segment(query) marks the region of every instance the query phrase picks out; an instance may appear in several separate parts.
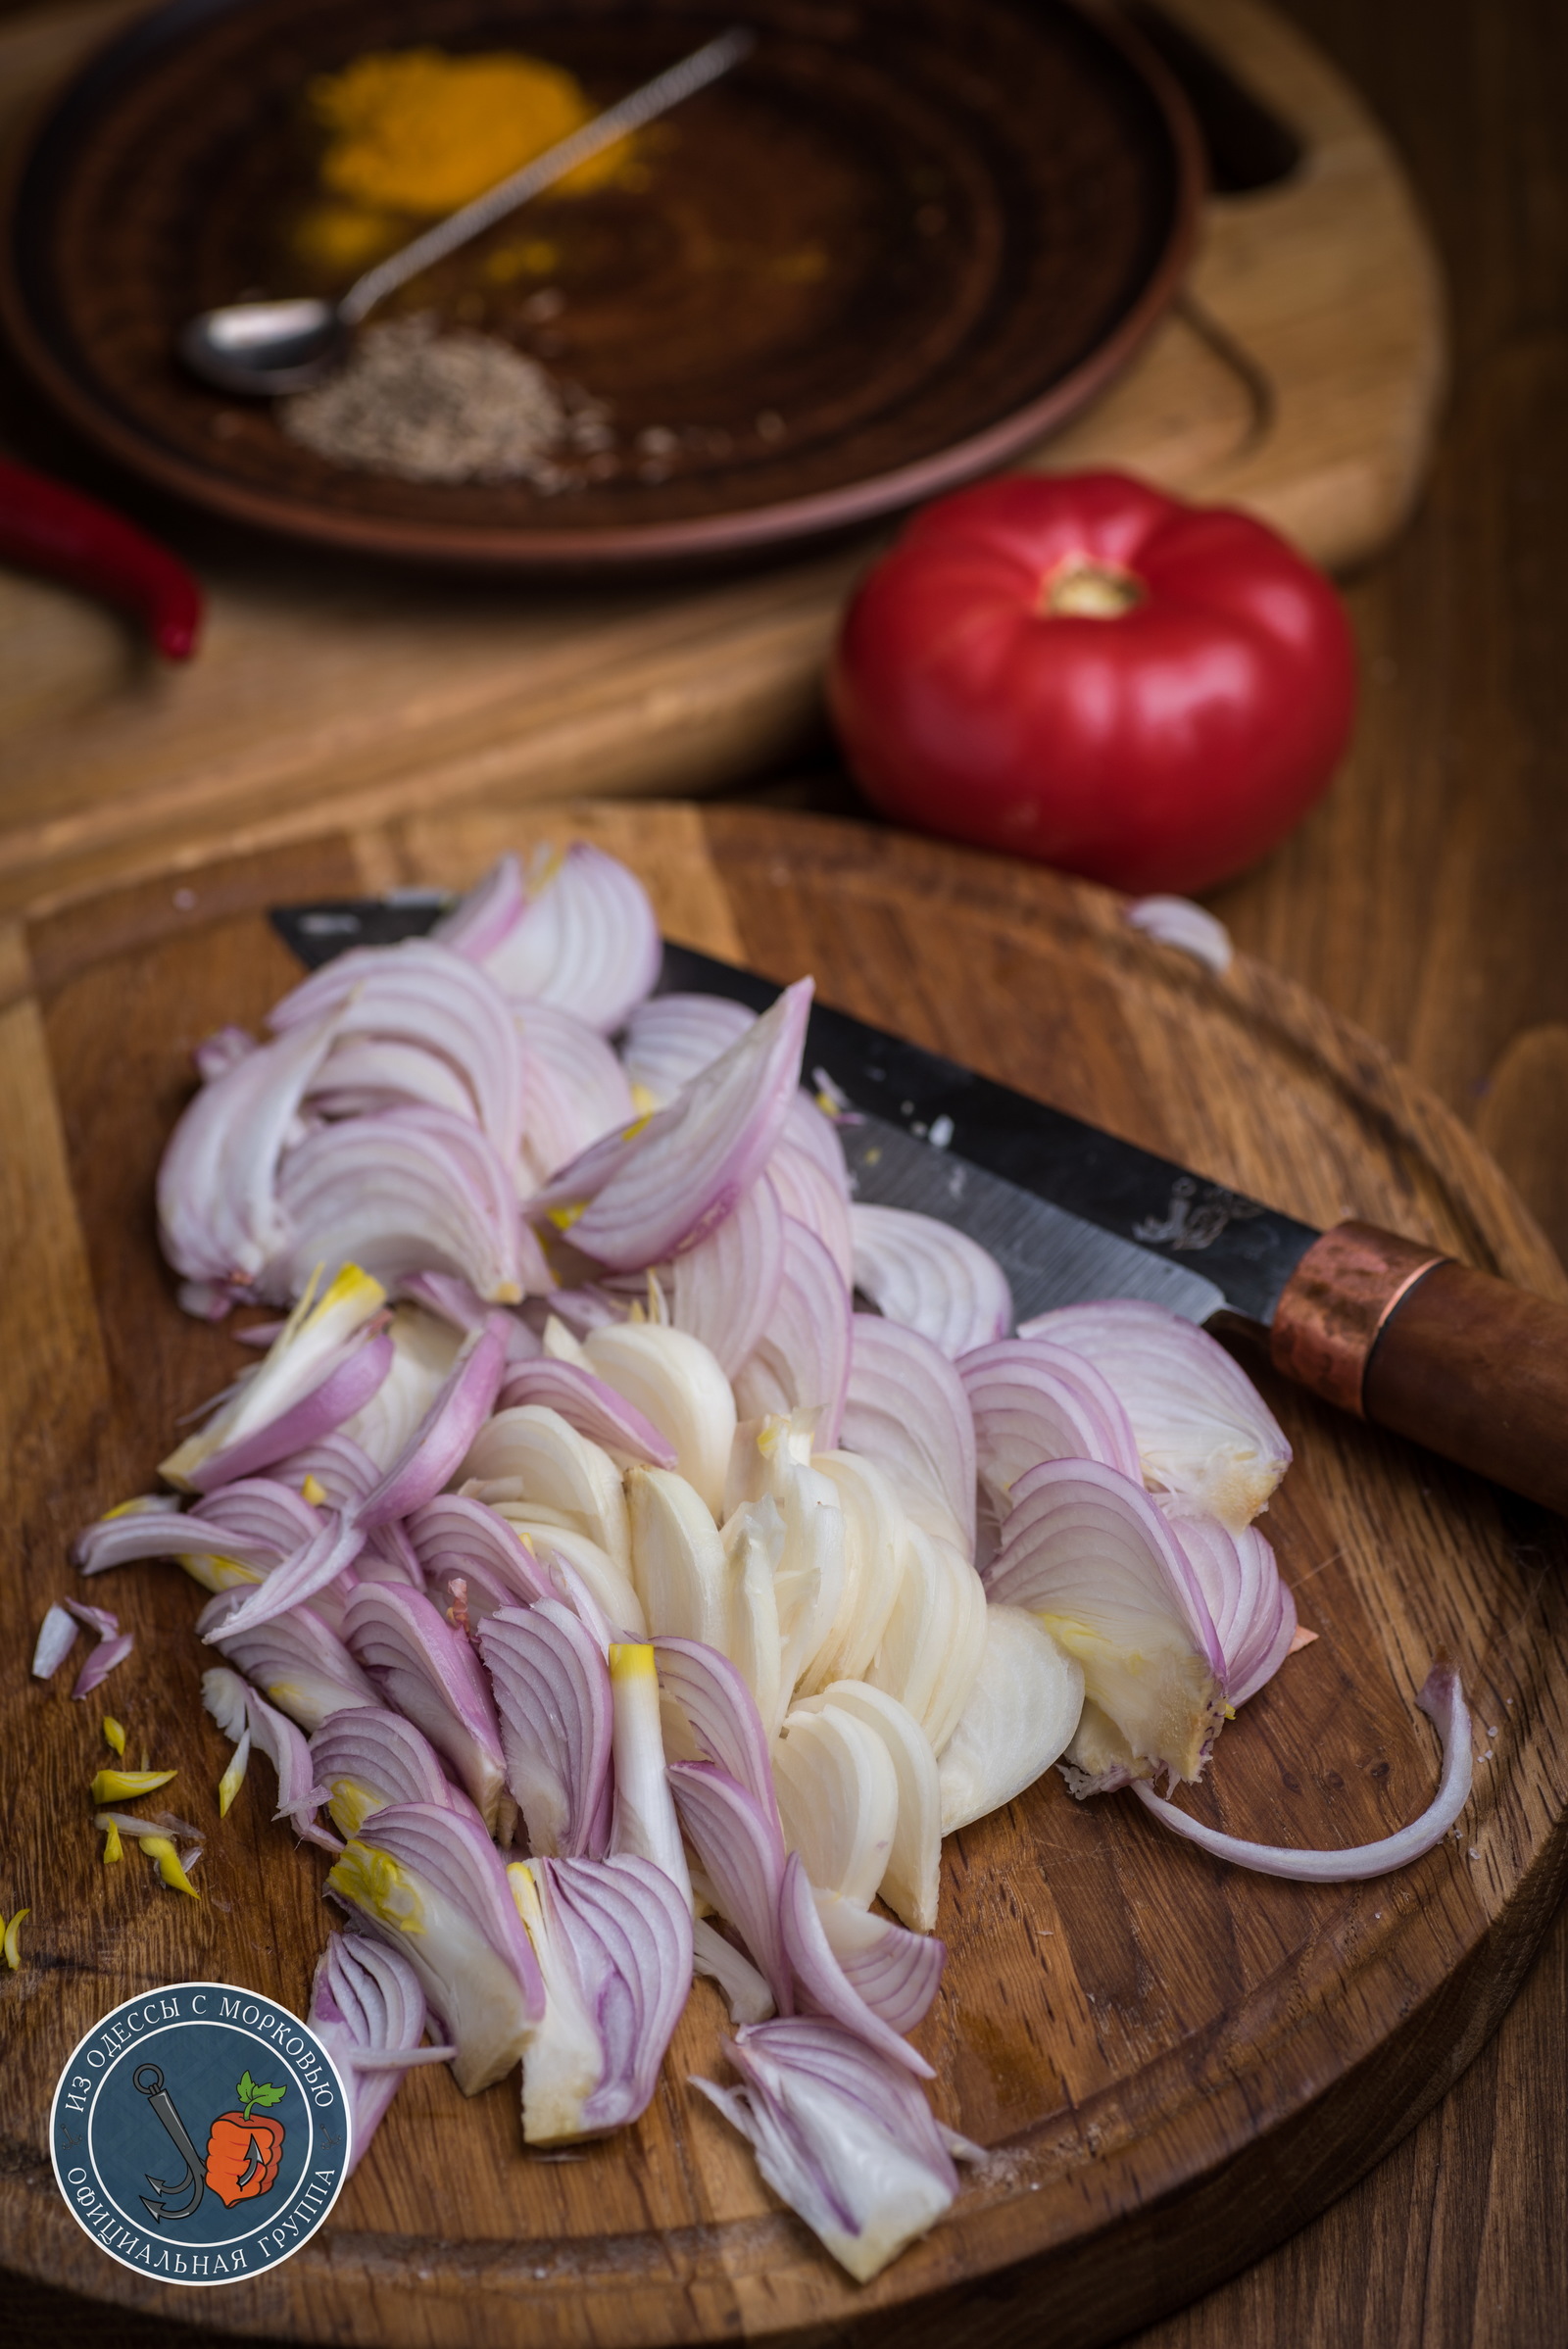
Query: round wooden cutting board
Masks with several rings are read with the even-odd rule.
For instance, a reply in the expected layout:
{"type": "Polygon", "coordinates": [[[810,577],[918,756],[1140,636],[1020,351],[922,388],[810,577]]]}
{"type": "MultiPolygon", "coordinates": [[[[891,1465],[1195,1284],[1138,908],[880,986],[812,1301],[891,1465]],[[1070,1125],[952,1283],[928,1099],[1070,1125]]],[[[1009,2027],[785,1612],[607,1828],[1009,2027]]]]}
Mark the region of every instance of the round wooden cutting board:
{"type": "Polygon", "coordinates": [[[1165,1835],[1126,1796],[1076,1805],[1054,1775],[947,1847],[941,1925],[952,1960],[919,2042],[936,2067],[940,2116],[992,2150],[947,2223],[860,2291],[759,2182],[748,2152],[685,2082],[722,2070],[723,2016],[710,1984],[697,1983],[652,2109],[634,2131],[550,2160],[523,2155],[514,2079],[466,2103],[443,2068],[413,2075],[324,2231],[281,2271],[195,2298],[122,2271],[90,2247],[55,2191],[44,2147],[48,2100],[64,2056],[97,2016],[137,1989],[195,1977],[240,1982],[302,2010],[329,1918],[317,1893],[323,1860],[271,1823],[265,1767],[220,1825],[214,1791],[227,1749],[199,1710],[198,1592],[171,1566],[122,1570],[93,1589],[137,1635],[135,1655],[84,1705],[25,1676],[38,1618],[74,1584],[65,1546],[82,1520],[150,1483],[172,1425],[233,1375],[233,1340],[182,1318],[153,1246],[151,1180],[200,1035],[223,1020],[255,1021],[297,973],[264,917],[269,904],[471,877],[501,847],[584,832],[622,854],[649,881],[667,934],[784,979],[812,970],[826,999],[1318,1222],[1359,1211],[1556,1296],[1566,1287],[1545,1244],[1468,1135],[1371,1045],[1281,979],[1243,963],[1223,979],[1125,929],[1114,898],[1039,872],[864,828],[755,811],[628,806],[422,822],[198,872],[56,914],[8,938],[9,1001],[0,1020],[8,1343],[0,1353],[11,1552],[0,1590],[5,1913],[28,1905],[21,1972],[0,1977],[0,2260],[81,2292],[233,2330],[320,2342],[588,2349],[788,2334],[793,2343],[1104,2342],[1203,2290],[1301,2223],[1377,2159],[1471,2059],[1516,1984],[1561,1883],[1568,1778],[1561,1692],[1568,1625],[1562,1524],[1259,1376],[1298,1451],[1266,1523],[1304,1624],[1319,1635],[1226,1730],[1193,1808],[1245,1836],[1347,1846],[1385,1834],[1422,1808],[1436,1781],[1436,1741],[1411,1700],[1438,1649],[1457,1658],[1478,1729],[1476,1791],[1455,1837],[1401,1876],[1352,1886],[1303,1886],[1234,1873],[1165,1835]],[[195,1902],[165,1892],[139,1861],[102,1868],[87,1794],[106,1704],[128,1730],[127,1758],[180,1770],[170,1798],[210,1834],[195,1902]]]}

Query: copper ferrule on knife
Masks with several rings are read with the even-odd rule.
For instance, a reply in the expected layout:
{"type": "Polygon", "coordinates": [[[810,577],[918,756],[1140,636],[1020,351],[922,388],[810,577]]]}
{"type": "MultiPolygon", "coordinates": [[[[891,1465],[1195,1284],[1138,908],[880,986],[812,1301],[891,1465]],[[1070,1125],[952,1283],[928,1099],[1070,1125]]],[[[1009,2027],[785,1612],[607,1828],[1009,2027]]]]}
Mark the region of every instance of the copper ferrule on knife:
{"type": "Polygon", "coordinates": [[[1378,1338],[1396,1308],[1425,1275],[1447,1259],[1444,1252],[1352,1220],[1334,1227],[1318,1238],[1298,1262],[1282,1295],[1270,1330],[1270,1357],[1278,1370],[1341,1409],[1364,1417],[1363,1393],[1367,1365],[1378,1338]]]}

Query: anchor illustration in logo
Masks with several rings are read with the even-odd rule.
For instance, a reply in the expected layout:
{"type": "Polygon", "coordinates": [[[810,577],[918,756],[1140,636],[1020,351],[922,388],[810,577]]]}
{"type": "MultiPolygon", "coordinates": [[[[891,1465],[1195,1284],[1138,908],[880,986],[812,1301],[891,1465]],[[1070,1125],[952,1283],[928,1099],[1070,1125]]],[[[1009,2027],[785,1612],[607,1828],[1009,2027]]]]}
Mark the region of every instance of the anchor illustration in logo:
{"type": "Polygon", "coordinates": [[[193,2214],[205,2188],[204,2165],[170,2094],[165,2088],[162,2069],[154,2063],[140,2065],[132,2075],[132,2086],[145,2097],[184,2162],[184,2174],[172,2182],[145,2173],[156,2199],[140,2196],[143,2205],[157,2225],[167,2219],[181,2220],[193,2214]],[[187,2197],[182,2201],[176,2200],[183,2192],[187,2197]]]}
{"type": "Polygon", "coordinates": [[[277,2104],[286,2092],[284,2086],[253,2082],[247,2070],[237,2088],[241,2110],[221,2114],[211,2124],[205,2159],[198,2151],[155,2063],[137,2067],[131,2084],[144,2096],[184,2162],[183,2176],[170,2181],[146,2173],[154,2196],[139,2197],[155,2223],[189,2218],[209,2186],[227,2208],[268,2192],[276,2179],[285,2132],[283,2123],[265,2114],[255,2119],[255,2107],[277,2104]]]}

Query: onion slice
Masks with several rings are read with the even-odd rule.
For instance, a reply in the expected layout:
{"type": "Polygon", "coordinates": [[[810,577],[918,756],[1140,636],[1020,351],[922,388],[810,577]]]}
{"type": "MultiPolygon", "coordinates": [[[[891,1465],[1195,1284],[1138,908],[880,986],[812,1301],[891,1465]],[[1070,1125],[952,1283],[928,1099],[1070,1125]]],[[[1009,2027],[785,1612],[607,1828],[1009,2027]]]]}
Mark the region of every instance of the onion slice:
{"type": "Polygon", "coordinates": [[[312,1735],[333,1714],[346,1708],[379,1705],[379,1693],[335,1634],[308,1604],[261,1626],[234,1634],[229,1625],[235,1602],[232,1592],[221,1593],[209,1603],[197,1620],[197,1632],[265,1692],[269,1700],[312,1735]]]}
{"type": "MultiPolygon", "coordinates": [[[[780,1896],[781,1930],[785,1953],[796,1981],[798,2009],[829,2017],[890,2060],[925,2080],[934,2077],[932,2068],[850,1982],[831,1945],[818,1911],[817,1901],[798,1851],[787,1859],[780,1896]]],[[[945,1955],[941,1944],[925,1938],[919,1946],[935,1954],[937,1978],[945,1955]]],[[[937,1981],[932,1979],[929,1989],[934,1996],[937,1981]]]]}
{"type": "Polygon", "coordinates": [[[1083,1667],[1087,1699],[1112,1724],[1127,1749],[1119,1764],[1125,1778],[1166,1772],[1173,1780],[1198,1778],[1222,1721],[1224,1656],[1197,1576],[1151,1496],[1112,1468],[1087,1461],[1056,1460],[1032,1470],[1018,1482],[1001,1551],[986,1572],[990,1599],[1033,1612],[1083,1667]]]}
{"type": "Polygon", "coordinates": [[[492,1834],[506,1776],[499,1725],[488,1686],[469,1642],[447,1622],[427,1597],[395,1585],[361,1584],[344,1610],[343,1633],[346,1643],[393,1707],[413,1721],[455,1769],[492,1834]]]}
{"type": "Polygon", "coordinates": [[[469,1798],[446,1777],[434,1748],[414,1724],[384,1706],[341,1709],[330,1717],[310,1739],[312,1766],[335,1825],[346,1838],[358,1834],[366,1819],[391,1806],[421,1801],[473,1814],[469,1798]]]}
{"type": "Polygon", "coordinates": [[[503,912],[515,904],[509,879],[492,890],[486,913],[466,919],[462,906],[448,919],[447,936],[463,953],[475,953],[474,941],[488,933],[490,941],[476,957],[509,1000],[559,1003],[605,1034],[614,1033],[658,980],[662,952],[657,920],[646,890],[625,865],[590,844],[578,840],[562,855],[542,849],[529,870],[523,904],[502,930],[503,912]]]}
{"type": "Polygon", "coordinates": [[[1291,1462],[1291,1446],[1254,1386],[1223,1346],[1198,1326],[1160,1306],[1137,1300],[1120,1299],[1061,1308],[1020,1326],[1020,1338],[1042,1337],[1087,1356],[1113,1387],[1134,1428],[1147,1483],[1188,1497],[1238,1533],[1263,1507],[1291,1462]]]}
{"type": "Polygon", "coordinates": [[[930,1216],[899,1208],[857,1202],[850,1207],[855,1286],[886,1318],[920,1332],[952,1360],[1005,1337],[1012,1324],[1012,1299],[1007,1278],[994,1258],[966,1234],[930,1216]]]}
{"type": "Polygon", "coordinates": [[[519,1806],[534,1855],[602,1859],[608,1844],[611,1821],[612,1712],[610,1677],[604,1650],[569,1610],[553,1600],[525,1608],[508,1608],[487,1616],[475,1635],[500,1716],[509,1788],[519,1806]]]}
{"type": "Polygon", "coordinates": [[[409,1803],[379,1811],[349,1842],[326,1879],[326,1890],[410,1962],[457,2050],[452,2071],[463,2093],[471,2095],[500,2079],[516,2063],[544,2015],[544,1991],[531,1944],[516,1913],[501,1860],[476,1819],[440,1806],[409,1803]]]}
{"type": "Polygon", "coordinates": [[[455,2048],[420,2046],[426,2023],[426,2000],[414,1967],[396,1950],[358,1933],[332,1933],[316,1970],[307,2021],[337,2066],[347,2087],[352,2117],[352,2148],[348,2176],[359,2165],[409,2066],[450,2059],[455,2048]]]}
{"type": "Polygon", "coordinates": [[[449,1480],[493,1410],[506,1360],[504,1318],[496,1314],[464,1339],[447,1379],[404,1449],[357,1510],[358,1523],[368,1528],[406,1517],[431,1499],[449,1480]]]}
{"type": "Polygon", "coordinates": [[[675,1449],[654,1423],[612,1385],[591,1369],[567,1361],[543,1357],[512,1366],[498,1398],[501,1409],[535,1404],[555,1410],[571,1426],[610,1454],[619,1467],[639,1464],[670,1468],[677,1466],[675,1449]]]}
{"type": "Polygon", "coordinates": [[[725,1772],[710,1763],[671,1762],[667,1775],[681,1825],[691,1845],[705,1896],[736,1932],[768,1985],[780,2013],[793,2012],[793,1976],[784,1945],[780,1905],[786,1855],[771,1793],[765,1807],[725,1772]]]}
{"type": "Polygon", "coordinates": [[[1473,1771],[1471,1723],[1457,1672],[1441,1657],[1432,1667],[1415,1702],[1437,1728],[1443,1746],[1443,1769],[1438,1790],[1427,1810],[1403,1829],[1373,1843],[1338,1850],[1270,1846],[1228,1835],[1189,1817],[1142,1782],[1134,1782],[1133,1791],[1165,1827],[1216,1857],[1258,1873],[1303,1882],[1334,1883],[1367,1880],[1400,1869],[1439,1844],[1461,1813],[1470,1794],[1473,1771]]]}
{"type": "Polygon", "coordinates": [[[611,1842],[612,1855],[629,1854],[659,1867],[691,1906],[690,1878],[682,1844],[663,1749],[658,1678],[653,1647],[647,1642],[617,1642],[608,1651],[612,1706],[613,1811],[611,1842]]]}
{"type": "Polygon", "coordinates": [[[852,1295],[829,1250],[817,1235],[787,1213],[782,1218],[782,1265],[780,1283],[767,1330],[734,1381],[736,1407],[747,1419],[805,1410],[817,1413],[819,1440],[824,1450],[837,1447],[851,1374],[852,1295]]]}
{"type": "Polygon", "coordinates": [[[841,1441],[844,1449],[868,1455],[889,1476],[908,1516],[956,1544],[967,1558],[974,1554],[975,1438],[970,1404],[956,1370],[928,1338],[877,1315],[854,1315],[852,1364],[841,1441]]]}
{"type": "Polygon", "coordinates": [[[278,1803],[273,1817],[289,1819],[297,1835],[336,1853],[341,1847],[337,1839],[318,1825],[314,1814],[326,1798],[324,1789],[317,1785],[311,1750],[296,1725],[259,1696],[234,1670],[216,1666],[202,1675],[203,1706],[225,1736],[236,1742],[246,1738],[272,1762],[277,1778],[278,1803]]]}
{"type": "Polygon", "coordinates": [[[514,1897],[536,1953],[545,1989],[545,2014],[523,2056],[523,2136],[529,2144],[553,2144],[601,2134],[639,2119],[651,2099],[667,2045],[686,2002],[694,1963],[691,1904],[662,1869],[645,1859],[625,1855],[604,1861],[540,1858],[508,1869],[514,1897]]]}
{"type": "Polygon", "coordinates": [[[568,1233],[573,1247],[612,1270],[638,1270],[696,1244],[733,1209],[737,1199],[761,1171],[779,1136],[795,1090],[811,992],[809,980],[785,990],[774,1006],[717,1059],[694,1077],[670,1104],[599,1143],[564,1170],[528,1203],[529,1216],[568,1233]]]}
{"type": "Polygon", "coordinates": [[[727,2088],[699,2078],[692,2081],[753,2145],[762,2178],[858,2281],[868,2281],[948,2211],[959,2188],[951,2150],[911,2076],[833,2022],[815,2018],[783,2018],[740,2031],[726,2052],[743,2079],[740,2088],[727,2088]]]}

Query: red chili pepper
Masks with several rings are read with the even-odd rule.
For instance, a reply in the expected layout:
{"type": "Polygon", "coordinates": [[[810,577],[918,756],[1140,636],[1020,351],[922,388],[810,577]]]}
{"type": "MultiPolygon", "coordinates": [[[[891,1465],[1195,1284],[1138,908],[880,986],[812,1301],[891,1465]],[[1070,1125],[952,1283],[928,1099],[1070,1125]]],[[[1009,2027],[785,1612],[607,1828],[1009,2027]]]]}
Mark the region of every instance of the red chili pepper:
{"type": "Polygon", "coordinates": [[[28,470],[0,460],[0,561],[58,577],[122,607],[141,621],[158,653],[171,660],[188,660],[196,649],[204,610],[201,590],[186,568],[167,550],[108,509],[74,491],[28,470]]]}
{"type": "Polygon", "coordinates": [[[277,2176],[285,2132],[283,2123],[268,2116],[254,2117],[254,2105],[277,2103],[285,2093],[284,2087],[253,2084],[247,2070],[237,2089],[244,2109],[221,2114],[212,2123],[206,2154],[205,2181],[227,2207],[268,2192],[277,2176]]]}

